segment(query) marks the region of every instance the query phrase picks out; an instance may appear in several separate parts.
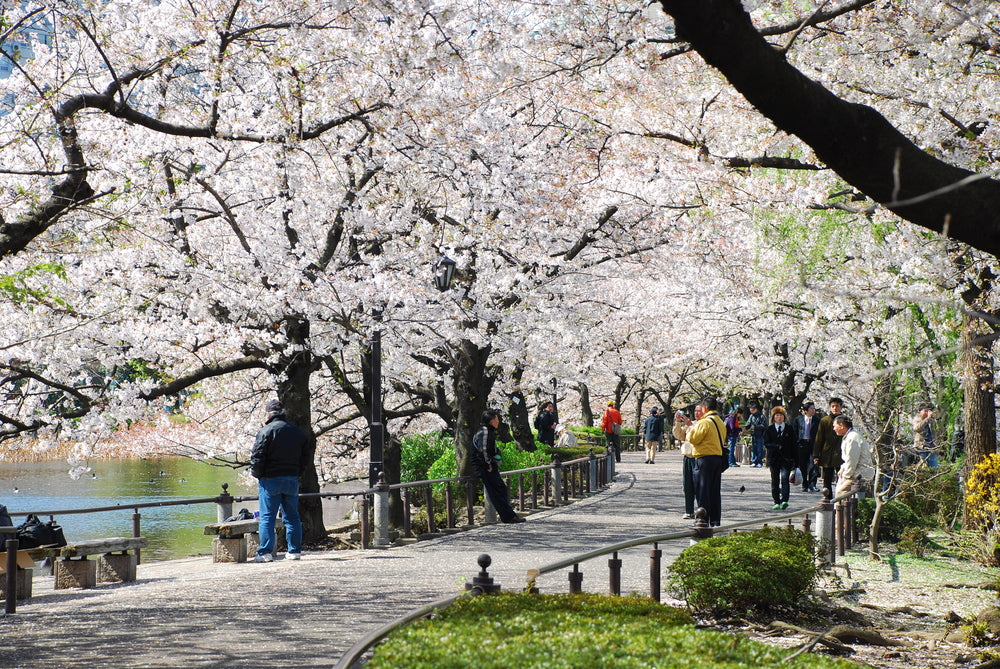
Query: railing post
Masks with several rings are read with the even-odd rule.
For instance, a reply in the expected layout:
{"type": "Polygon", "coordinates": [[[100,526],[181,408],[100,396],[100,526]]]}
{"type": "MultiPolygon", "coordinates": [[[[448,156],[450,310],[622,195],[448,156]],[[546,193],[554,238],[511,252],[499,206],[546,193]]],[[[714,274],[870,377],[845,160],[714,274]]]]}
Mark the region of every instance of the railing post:
{"type": "Polygon", "coordinates": [[[453,500],[453,496],[451,483],[445,483],[445,499],[446,521],[446,527],[450,529],[455,527],[453,500]]]}
{"type": "Polygon", "coordinates": [[[605,459],[607,463],[608,477],[608,481],[609,483],[614,480],[616,467],[613,450],[607,447],[605,449],[605,459]]]}
{"type": "Polygon", "coordinates": [[[568,591],[572,594],[578,594],[582,592],[582,586],[583,574],[579,570],[579,564],[573,564],[573,571],[568,573],[568,578],[570,586],[568,591]]]}
{"type": "Polygon", "coordinates": [[[817,559],[821,567],[827,568],[832,566],[835,562],[835,535],[834,506],[832,500],[830,488],[824,488],[822,492],[823,498],[817,505],[815,529],[815,536],[818,544],[817,559]]]}
{"type": "Polygon", "coordinates": [[[18,594],[17,587],[17,554],[19,542],[15,534],[14,537],[5,541],[6,551],[6,562],[5,566],[6,572],[5,576],[6,580],[6,599],[5,610],[8,615],[16,612],[16,603],[18,594]]]}
{"type": "Polygon", "coordinates": [[[518,510],[523,512],[526,509],[525,504],[524,475],[524,474],[517,474],[518,484],[518,510]]]}
{"type": "Polygon", "coordinates": [[[836,503],[836,520],[837,530],[836,534],[837,540],[837,551],[839,556],[844,557],[846,550],[847,536],[846,532],[847,510],[847,506],[844,499],[836,503]]]}
{"type": "Polygon", "coordinates": [[[374,494],[374,515],[375,535],[373,545],[376,548],[384,548],[389,546],[389,487],[385,480],[384,472],[379,472],[376,486],[377,490],[374,494]]]}
{"type": "Polygon", "coordinates": [[[225,519],[233,515],[233,498],[228,492],[228,483],[222,483],[222,492],[217,499],[217,522],[224,522],[225,519]]]}
{"type": "Polygon", "coordinates": [[[662,550],[658,548],[658,544],[654,542],[653,547],[649,552],[650,562],[650,597],[659,603],[661,594],[661,570],[662,550]]]}
{"type": "Polygon", "coordinates": [[[563,498],[563,475],[564,471],[561,463],[558,459],[554,459],[552,473],[553,499],[552,505],[557,507],[561,505],[563,498]]]}
{"type": "Polygon", "coordinates": [[[812,524],[810,516],[806,514],[802,516],[802,531],[807,533],[811,532],[811,528],[812,524]]]}
{"type": "Polygon", "coordinates": [[[538,471],[531,471],[532,478],[531,489],[531,508],[535,511],[538,507],[538,471]]]}
{"type": "Polygon", "coordinates": [[[617,550],[608,562],[609,568],[609,591],[612,596],[621,596],[621,575],[622,561],[618,556],[617,550]]]}
{"type": "Polygon", "coordinates": [[[588,492],[592,493],[598,491],[598,483],[597,460],[596,456],[591,452],[589,458],[589,469],[588,492]]]}
{"type": "Polygon", "coordinates": [[[548,507],[550,506],[550,486],[553,485],[553,480],[552,471],[547,469],[543,471],[542,486],[543,506],[548,507]]]}
{"type": "Polygon", "coordinates": [[[437,529],[435,519],[433,503],[433,492],[431,484],[425,487],[425,503],[428,520],[428,533],[436,533],[437,529]]]}
{"type": "MultiPolygon", "coordinates": [[[[141,537],[141,515],[138,508],[135,508],[132,517],[132,537],[141,537]]],[[[141,564],[141,549],[137,547],[134,551],[136,561],[136,565],[141,564]]],[[[231,503],[230,508],[231,510],[231,503]]]]}
{"type": "Polygon", "coordinates": [[[471,479],[465,480],[466,496],[467,518],[467,524],[474,527],[475,521],[474,507],[475,503],[475,485],[471,479]]]}
{"type": "Polygon", "coordinates": [[[366,549],[369,543],[370,535],[369,504],[368,495],[366,494],[361,494],[360,509],[359,515],[361,523],[360,527],[361,533],[361,549],[366,549]]]}

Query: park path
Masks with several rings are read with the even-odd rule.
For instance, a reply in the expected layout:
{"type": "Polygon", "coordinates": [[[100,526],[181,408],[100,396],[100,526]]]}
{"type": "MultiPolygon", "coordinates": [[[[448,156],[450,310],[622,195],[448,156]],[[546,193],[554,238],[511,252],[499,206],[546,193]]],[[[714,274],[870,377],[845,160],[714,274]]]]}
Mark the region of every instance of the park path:
{"type": "MultiPolygon", "coordinates": [[[[111,666],[132,667],[330,667],[361,636],[417,606],[458,592],[478,571],[476,557],[487,552],[492,558],[491,575],[506,591],[523,589],[527,569],[625,539],[686,529],[692,521],[682,520],[681,455],[675,451],[660,453],[656,465],[643,465],[641,453],[625,453],[612,486],[580,502],[532,514],[525,524],[488,526],[386,550],[316,552],[304,554],[300,562],[281,560],[268,564],[214,564],[205,556],[139,565],[136,583],[102,586],[92,590],[53,590],[51,577],[35,577],[33,599],[19,604],[17,613],[0,619],[0,667],[34,669],[111,666]]],[[[723,477],[723,524],[768,515],[771,506],[768,470],[743,467],[728,470],[723,477]]],[[[623,552],[622,591],[648,592],[648,546],[623,552]]],[[[606,559],[583,564],[584,590],[607,592],[606,559]]],[[[545,575],[537,582],[542,592],[567,592],[566,573],[545,575]]],[[[817,495],[793,491],[791,509],[803,508],[817,502],[817,495]]],[[[662,545],[665,564],[687,545],[683,542],[662,545]]]]}

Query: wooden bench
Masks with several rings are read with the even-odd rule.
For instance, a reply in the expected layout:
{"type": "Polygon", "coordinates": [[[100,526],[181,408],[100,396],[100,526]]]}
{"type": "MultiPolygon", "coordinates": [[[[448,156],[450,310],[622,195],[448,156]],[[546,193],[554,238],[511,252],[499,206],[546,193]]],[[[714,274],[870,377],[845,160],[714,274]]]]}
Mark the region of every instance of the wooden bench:
{"type": "Polygon", "coordinates": [[[99,583],[133,582],[136,578],[136,555],[132,551],[146,547],[148,543],[146,537],[115,537],[103,539],[78,542],[57,548],[47,549],[48,555],[56,560],[54,564],[55,589],[75,588],[93,588],[99,583]],[[93,555],[100,555],[99,559],[95,561],[88,559],[93,555]]]}
{"type": "MultiPolygon", "coordinates": [[[[16,567],[15,590],[17,600],[25,600],[30,598],[32,594],[32,583],[33,569],[36,564],[27,550],[17,550],[16,567]]],[[[0,599],[7,599],[7,585],[6,570],[7,554],[3,552],[0,556],[0,599]]]]}
{"type": "MultiPolygon", "coordinates": [[[[241,563],[246,562],[249,556],[256,553],[259,543],[258,529],[260,520],[256,519],[222,522],[204,525],[204,534],[215,536],[212,546],[213,563],[241,563]]],[[[281,520],[277,519],[275,523],[276,532],[282,528],[281,520]]]]}

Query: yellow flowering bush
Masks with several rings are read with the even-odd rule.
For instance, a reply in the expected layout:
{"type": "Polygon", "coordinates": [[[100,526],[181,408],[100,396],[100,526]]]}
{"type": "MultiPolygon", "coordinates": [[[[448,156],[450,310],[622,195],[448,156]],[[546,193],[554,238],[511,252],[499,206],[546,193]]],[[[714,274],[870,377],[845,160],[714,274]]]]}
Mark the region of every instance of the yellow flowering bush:
{"type": "Polygon", "coordinates": [[[972,470],[966,483],[966,494],[965,499],[967,516],[976,520],[983,524],[985,530],[1000,517],[1000,454],[995,453],[986,455],[972,470]]]}

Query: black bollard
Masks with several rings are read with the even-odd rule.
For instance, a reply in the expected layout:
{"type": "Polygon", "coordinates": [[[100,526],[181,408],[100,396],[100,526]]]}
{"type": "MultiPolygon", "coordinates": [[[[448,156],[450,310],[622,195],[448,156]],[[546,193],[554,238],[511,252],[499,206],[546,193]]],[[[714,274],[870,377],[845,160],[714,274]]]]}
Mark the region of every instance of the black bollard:
{"type": "Polygon", "coordinates": [[[478,575],[473,578],[471,583],[465,583],[465,590],[479,589],[483,594],[494,594],[500,592],[501,588],[500,584],[495,584],[493,580],[488,574],[487,569],[491,564],[491,557],[487,554],[482,554],[476,559],[481,569],[478,575]]]}

